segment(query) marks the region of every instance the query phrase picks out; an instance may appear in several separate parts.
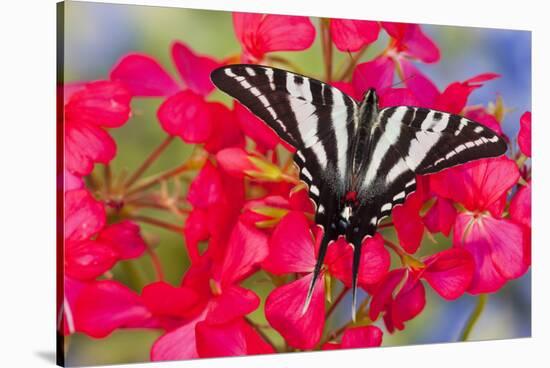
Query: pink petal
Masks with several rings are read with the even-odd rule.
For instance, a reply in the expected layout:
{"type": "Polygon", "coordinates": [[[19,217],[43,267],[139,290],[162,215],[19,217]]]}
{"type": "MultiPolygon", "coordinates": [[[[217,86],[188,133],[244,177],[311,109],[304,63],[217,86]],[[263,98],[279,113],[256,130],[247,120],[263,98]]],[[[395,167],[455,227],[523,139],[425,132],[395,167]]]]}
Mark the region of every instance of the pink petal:
{"type": "Polygon", "coordinates": [[[482,107],[476,108],[466,111],[465,117],[481,124],[491,129],[496,133],[502,135],[502,131],[500,123],[496,119],[493,115],[490,114],[482,107]]]}
{"type": "Polygon", "coordinates": [[[198,314],[199,311],[198,307],[201,307],[199,295],[193,289],[184,286],[180,287],[175,287],[165,282],[161,281],[148,284],[142,289],[142,296],[145,306],[156,316],[187,318],[198,314]]]}
{"type": "Polygon", "coordinates": [[[346,329],[342,337],[342,341],[341,348],[345,349],[354,348],[359,348],[376,347],[381,346],[383,334],[379,328],[375,326],[366,326],[362,327],[355,327],[346,329]]]}
{"type": "Polygon", "coordinates": [[[264,122],[253,114],[241,104],[235,101],[234,110],[237,121],[241,129],[246,135],[254,140],[257,145],[264,149],[274,149],[278,143],[282,142],[276,133],[264,122]]]}
{"type": "Polygon", "coordinates": [[[531,112],[525,112],[520,119],[520,128],[518,136],[518,144],[521,150],[526,156],[531,157],[531,112]]]}
{"type": "Polygon", "coordinates": [[[415,96],[409,89],[405,88],[392,88],[385,91],[380,97],[380,107],[399,106],[407,105],[410,106],[417,106],[420,104],[415,96]]]}
{"type": "Polygon", "coordinates": [[[247,315],[257,309],[260,303],[259,297],[253,291],[237,286],[227,286],[222,289],[221,295],[214,296],[208,306],[208,313],[205,320],[210,324],[224,324],[247,315]]]}
{"type": "Polygon", "coordinates": [[[211,115],[208,103],[204,101],[203,97],[189,90],[185,90],[174,95],[166,99],[159,108],[157,112],[157,116],[160,122],[161,126],[168,134],[179,137],[188,143],[204,143],[211,136],[213,128],[211,119],[211,115]]]}
{"type": "Polygon", "coordinates": [[[194,208],[189,214],[185,221],[184,230],[183,228],[185,239],[185,245],[188,251],[191,261],[194,261],[199,255],[198,243],[208,239],[210,235],[208,223],[209,221],[208,211],[201,208],[194,208]]]}
{"type": "Polygon", "coordinates": [[[180,88],[173,79],[155,59],[147,55],[134,53],[136,54],[129,54],[122,58],[112,70],[109,79],[122,82],[131,92],[133,96],[150,97],[159,97],[172,95],[177,92],[180,88]]]}
{"type": "Polygon", "coordinates": [[[107,132],[96,125],[83,122],[66,122],[65,126],[64,147],[65,165],[67,170],[72,173],[79,176],[84,176],[90,174],[93,169],[95,163],[108,163],[116,156],[116,144],[107,132]]]}
{"type": "Polygon", "coordinates": [[[391,314],[385,316],[385,322],[387,318],[391,318],[391,322],[388,328],[391,333],[391,326],[400,330],[404,329],[404,322],[411,320],[421,313],[424,308],[426,302],[425,297],[425,290],[421,282],[414,279],[412,273],[409,273],[409,276],[406,282],[396,296],[391,306],[391,314]]]}
{"type": "Polygon", "coordinates": [[[200,357],[222,357],[274,353],[273,348],[263,340],[261,336],[249,325],[242,318],[231,323],[220,325],[211,325],[205,322],[197,323],[196,332],[197,349],[200,357]]]}
{"type": "Polygon", "coordinates": [[[504,156],[496,158],[484,159],[471,162],[457,167],[451,168],[436,174],[430,176],[430,189],[441,196],[463,204],[469,210],[490,210],[496,216],[500,215],[504,207],[500,205],[496,208],[491,206],[502,198],[512,186],[516,184],[519,178],[519,171],[516,162],[504,156]]]}
{"type": "Polygon", "coordinates": [[[375,289],[373,293],[369,310],[369,318],[373,321],[377,319],[380,313],[392,302],[394,290],[406,275],[406,270],[401,268],[399,269],[395,269],[389,272],[386,276],[375,289]]]}
{"type": "Polygon", "coordinates": [[[402,206],[398,206],[393,209],[392,216],[393,220],[400,244],[404,250],[411,254],[415,253],[418,249],[422,240],[424,232],[424,224],[419,213],[420,208],[412,203],[413,198],[411,195],[402,206]]]}
{"type": "Polygon", "coordinates": [[[510,218],[517,223],[521,224],[529,228],[531,227],[531,181],[526,185],[520,187],[510,202],[510,206],[509,210],[510,214],[510,218]]]}
{"type": "Polygon", "coordinates": [[[353,86],[359,95],[363,96],[370,88],[374,88],[379,94],[386,89],[390,88],[392,84],[394,71],[393,64],[390,58],[384,56],[362,63],[355,68],[352,79],[353,86]]]}
{"type": "Polygon", "coordinates": [[[215,88],[210,79],[210,73],[215,69],[222,65],[211,57],[198,55],[193,52],[188,46],[181,42],[174,42],[172,45],[172,57],[178,71],[182,79],[188,88],[197,94],[204,96],[208,95],[215,88]]]}
{"type": "MultiPolygon", "coordinates": [[[[390,253],[385,249],[383,239],[381,235],[377,233],[374,238],[368,238],[363,242],[361,250],[361,261],[358,281],[360,285],[371,285],[380,281],[386,274],[390,266],[390,253]]],[[[341,237],[338,241],[330,245],[327,251],[325,260],[329,273],[333,276],[341,280],[346,286],[351,287],[351,271],[353,255],[353,250],[349,244],[341,237]]]]}
{"type": "Polygon", "coordinates": [[[309,286],[313,275],[309,274],[298,280],[277,288],[271,292],[266,301],[265,310],[266,318],[272,327],[280,333],[290,346],[301,349],[312,349],[319,341],[321,337],[324,325],[325,308],[324,297],[324,282],[320,281],[316,283],[311,300],[310,304],[306,312],[302,315],[302,311],[309,286]]]}
{"type": "Polygon", "coordinates": [[[311,22],[307,17],[303,17],[279,15],[269,15],[242,13],[233,12],[233,22],[237,38],[241,44],[245,53],[245,60],[253,61],[257,61],[262,59],[265,53],[275,51],[282,51],[303,50],[309,48],[313,42],[315,37],[315,29],[311,22]]]}
{"type": "Polygon", "coordinates": [[[147,247],[147,245],[141,236],[140,227],[136,224],[128,220],[124,220],[106,227],[99,233],[97,240],[111,246],[117,253],[120,259],[124,260],[140,257],[147,247]]]}
{"type": "Polygon", "coordinates": [[[245,223],[238,221],[231,233],[222,265],[220,279],[223,285],[228,285],[242,280],[258,269],[260,264],[267,256],[269,251],[268,246],[268,239],[265,233],[245,223]]]}
{"type": "Polygon", "coordinates": [[[314,244],[308,222],[304,214],[296,211],[291,211],[282,219],[274,230],[269,241],[269,254],[263,263],[263,267],[271,273],[282,274],[296,272],[312,272],[315,265],[316,258],[314,244]]]}
{"type": "Polygon", "coordinates": [[[380,30],[379,22],[342,19],[330,19],[330,31],[332,40],[337,48],[341,51],[348,52],[346,51],[353,52],[358,51],[363,47],[376,41],[380,30]]]}
{"type": "Polygon", "coordinates": [[[65,271],[69,277],[81,280],[92,280],[109,270],[113,267],[117,260],[117,252],[111,247],[98,241],[85,240],[81,242],[70,242],[66,245],[65,262],[65,271]]]}
{"type": "Polygon", "coordinates": [[[221,179],[219,172],[210,161],[206,161],[206,162],[201,170],[190,185],[187,196],[188,201],[195,207],[205,208],[220,201],[223,196],[223,191],[221,179]]]}
{"type": "Polygon", "coordinates": [[[407,87],[415,97],[418,102],[416,106],[428,108],[434,108],[437,100],[440,94],[439,90],[433,82],[418,69],[414,65],[413,63],[406,59],[400,59],[399,64],[402,69],[404,77],[404,81],[407,87]]]}
{"type": "Polygon", "coordinates": [[[264,53],[276,51],[295,51],[308,49],[312,44],[315,38],[315,28],[308,17],[281,15],[273,15],[269,14],[264,16],[258,28],[256,39],[257,42],[255,46],[259,48],[264,53]]]}
{"type": "Polygon", "coordinates": [[[64,192],[84,188],[85,185],[83,179],[79,176],[77,176],[73,174],[69,171],[65,169],[63,171],[63,188],[64,192]]]}
{"type": "Polygon", "coordinates": [[[435,107],[436,109],[452,113],[459,114],[463,109],[466,106],[469,95],[476,89],[482,86],[484,82],[497,78],[499,75],[492,73],[485,73],[469,79],[463,82],[455,82],[450,84],[441,94],[436,101],[435,107]]]}
{"type": "Polygon", "coordinates": [[[77,300],[80,296],[83,290],[88,283],[73,279],[65,275],[63,279],[63,293],[64,291],[61,317],[62,316],[59,327],[63,326],[61,332],[65,335],[69,335],[76,332],[75,319],[74,307],[77,300]]]}
{"type": "Polygon", "coordinates": [[[99,81],[86,84],[84,88],[73,94],[65,107],[65,120],[72,121],[87,122],[91,124],[112,127],[118,127],[124,124],[128,119],[130,115],[130,101],[132,96],[127,88],[121,83],[108,81],[99,81]]]}
{"type": "Polygon", "coordinates": [[[456,216],[456,210],[453,205],[452,202],[444,198],[437,197],[435,202],[423,218],[424,226],[432,233],[442,232],[445,236],[448,236],[454,224],[456,216]]]}
{"type": "Polygon", "coordinates": [[[178,360],[193,359],[199,357],[196,347],[196,325],[204,319],[204,313],[180,327],[165,334],[156,340],[151,349],[151,361],[178,360]]]}
{"type": "Polygon", "coordinates": [[[465,213],[457,216],[455,227],[453,243],[455,247],[463,247],[473,255],[475,263],[475,273],[468,292],[475,294],[493,292],[497,291],[509,280],[519,277],[526,271],[527,267],[524,261],[524,240],[522,228],[509,220],[503,219],[496,219],[490,216],[484,216],[477,219],[465,213]]]}
{"type": "Polygon", "coordinates": [[[90,284],[83,289],[81,295],[77,301],[75,307],[76,323],[78,331],[83,332],[95,338],[101,338],[110,334],[114,329],[121,328],[127,328],[146,327],[151,321],[152,315],[144,305],[140,297],[131,290],[119,282],[108,280],[103,280],[90,284]]]}
{"type": "Polygon", "coordinates": [[[235,148],[227,148],[220,151],[216,154],[216,159],[221,168],[227,173],[236,177],[242,177],[248,171],[256,171],[257,169],[248,158],[252,156],[246,151],[242,148],[233,147],[235,148]]]}
{"type": "Polygon", "coordinates": [[[105,210],[102,203],[95,200],[89,192],[85,189],[78,189],[80,190],[69,191],[65,193],[64,226],[64,236],[65,240],[76,241],[86,240],[92,235],[98,232],[105,225],[106,219],[105,210]]]}
{"type": "Polygon", "coordinates": [[[204,321],[197,324],[196,329],[196,345],[199,356],[204,358],[236,356],[247,355],[247,345],[245,335],[243,328],[243,323],[240,319],[231,323],[220,325],[210,325],[204,321]]]}
{"type": "Polygon", "coordinates": [[[427,36],[423,33],[419,25],[415,24],[381,22],[382,26],[395,41],[398,51],[406,53],[410,57],[416,58],[424,62],[429,63],[437,62],[440,58],[440,53],[436,44],[427,36]]]}
{"type": "Polygon", "coordinates": [[[451,248],[434,255],[425,260],[426,268],[421,275],[439,295],[448,300],[452,300],[461,296],[469,287],[473,277],[474,267],[475,267],[473,258],[469,252],[462,248],[451,248]]]}
{"type": "Polygon", "coordinates": [[[206,150],[211,153],[215,153],[227,147],[243,147],[245,143],[244,136],[237,121],[234,113],[221,103],[214,102],[208,104],[210,112],[212,124],[212,130],[216,134],[211,134],[205,145],[206,150]]]}

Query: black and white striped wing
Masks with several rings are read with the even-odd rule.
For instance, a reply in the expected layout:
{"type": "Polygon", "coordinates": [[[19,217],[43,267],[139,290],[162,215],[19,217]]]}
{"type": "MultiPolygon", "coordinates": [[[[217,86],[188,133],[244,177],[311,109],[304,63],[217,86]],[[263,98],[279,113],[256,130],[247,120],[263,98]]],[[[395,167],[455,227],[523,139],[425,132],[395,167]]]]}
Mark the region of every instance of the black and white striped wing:
{"type": "Polygon", "coordinates": [[[317,223],[325,225],[323,215],[326,206],[335,206],[329,202],[338,200],[339,195],[343,195],[348,162],[347,152],[353,138],[357,115],[357,106],[354,100],[336,88],[314,79],[279,69],[264,66],[240,64],[221,67],[212,72],[211,79],[218,88],[235,98],[264,121],[285,141],[297,149],[294,159],[300,170],[300,177],[309,187],[310,196],[317,205],[317,223]]]}
{"type": "Polygon", "coordinates": [[[478,159],[499,156],[506,152],[507,146],[504,140],[496,133],[487,127],[458,115],[422,108],[403,106],[386,108],[381,110],[373,132],[374,144],[371,148],[368,160],[369,164],[363,181],[362,190],[366,193],[367,201],[375,205],[364,216],[377,223],[384,217],[389,216],[393,207],[404,202],[407,196],[416,190],[415,175],[436,173],[447,168],[478,159]]]}

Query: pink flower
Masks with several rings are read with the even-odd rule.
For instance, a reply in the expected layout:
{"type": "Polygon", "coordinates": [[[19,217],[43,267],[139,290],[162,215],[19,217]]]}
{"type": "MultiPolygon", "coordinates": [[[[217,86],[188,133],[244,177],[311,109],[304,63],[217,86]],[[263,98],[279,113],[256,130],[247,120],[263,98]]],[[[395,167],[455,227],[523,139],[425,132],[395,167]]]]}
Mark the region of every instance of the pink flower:
{"type": "Polygon", "coordinates": [[[110,280],[103,280],[89,283],[81,290],[80,296],[77,299],[75,305],[75,316],[76,330],[96,338],[104,337],[108,335],[114,330],[118,328],[136,328],[157,327],[157,323],[152,314],[146,307],[140,297],[134,292],[119,282],[110,280]]]}
{"type": "Polygon", "coordinates": [[[425,289],[420,280],[424,279],[443,299],[452,300],[458,298],[468,289],[472,280],[474,268],[473,258],[466,250],[453,248],[435,254],[423,260],[424,267],[418,268],[410,267],[410,269],[402,268],[393,270],[374,288],[370,288],[372,296],[369,313],[369,317],[373,320],[377,319],[380,313],[384,312],[384,321],[390,334],[395,329],[401,330],[405,327],[404,322],[408,321],[420,314],[425,305],[425,289]]]}
{"type": "Polygon", "coordinates": [[[210,72],[221,65],[221,64],[213,58],[196,54],[187,46],[181,42],[174,42],[171,47],[172,58],[183,84],[174,78],[153,58],[145,54],[134,53],[124,56],[111,71],[110,79],[122,82],[131,92],[134,97],[165,97],[170,96],[185,88],[198,95],[206,96],[215,88],[210,80],[210,72]]]}
{"type": "Polygon", "coordinates": [[[258,62],[262,60],[266,53],[277,51],[295,51],[304,50],[310,47],[315,38],[315,29],[310,20],[306,17],[281,15],[242,13],[235,13],[233,15],[233,23],[237,39],[240,43],[243,50],[243,62],[258,62]]]}
{"type": "Polygon", "coordinates": [[[352,20],[344,19],[330,19],[330,31],[332,40],[334,44],[340,51],[347,52],[347,51],[352,52],[358,51],[362,48],[376,41],[378,37],[380,29],[380,26],[378,22],[370,21],[352,20]]]}
{"type": "Polygon", "coordinates": [[[219,103],[207,102],[205,98],[215,89],[210,79],[210,74],[215,68],[222,66],[220,62],[210,57],[196,54],[191,49],[181,42],[174,42],[171,48],[172,58],[183,84],[176,80],[152,57],[142,54],[130,54],[121,59],[111,72],[111,79],[119,81],[127,86],[134,96],[147,97],[167,97],[157,111],[157,116],[163,129],[170,135],[179,137],[187,143],[205,143],[205,147],[209,152],[214,152],[228,146],[242,146],[244,142],[243,136],[239,129],[234,113],[219,103]]]}
{"type": "Polygon", "coordinates": [[[531,112],[525,112],[520,119],[520,128],[518,136],[518,144],[523,154],[531,158],[531,112]]]}
{"type": "Polygon", "coordinates": [[[421,29],[419,25],[415,24],[384,22],[380,22],[385,31],[391,36],[393,52],[406,57],[420,60],[426,63],[430,63],[437,62],[440,58],[440,53],[437,46],[421,29]]]}
{"type": "MultiPolygon", "coordinates": [[[[129,290],[124,289],[123,285],[100,284],[94,280],[113,267],[117,261],[139,257],[145,249],[146,245],[141,237],[139,227],[130,221],[126,221],[106,226],[106,216],[103,204],[95,200],[86,189],[78,189],[65,192],[64,230],[65,248],[64,270],[65,274],[63,314],[64,333],[70,333],[78,331],[87,333],[91,336],[105,336],[115,328],[122,327],[135,327],[142,323],[140,318],[148,318],[143,316],[133,320],[133,315],[120,316],[126,313],[125,308],[133,308],[132,296],[128,296],[129,290]],[[93,300],[96,291],[100,293],[113,293],[113,298],[121,297],[119,305],[112,304],[114,309],[104,313],[87,304],[90,298],[93,300]],[[99,319],[103,324],[97,326],[99,319]],[[85,302],[79,300],[86,297],[85,302]],[[83,309],[85,314],[80,314],[83,309]],[[85,305],[81,308],[76,306],[85,305]]],[[[107,306],[103,305],[100,309],[107,306]]]]}
{"type": "Polygon", "coordinates": [[[102,127],[112,128],[121,126],[127,121],[130,115],[130,104],[131,96],[124,86],[119,83],[106,81],[99,81],[86,84],[80,89],[72,94],[64,108],[64,143],[65,167],[71,173],[78,176],[88,175],[93,169],[95,163],[109,163],[114,157],[116,153],[116,143],[102,127]]]}
{"type": "Polygon", "coordinates": [[[354,327],[346,329],[343,333],[341,343],[328,343],[323,345],[322,349],[327,350],[361,348],[376,347],[381,346],[383,334],[379,327],[370,325],[368,326],[354,327]]]}
{"type": "Polygon", "coordinates": [[[475,272],[469,292],[474,294],[498,291],[507,281],[521,276],[527,269],[524,261],[525,255],[525,247],[524,234],[521,226],[507,219],[500,218],[504,209],[507,193],[511,187],[515,185],[519,178],[519,172],[515,162],[505,157],[480,160],[441,172],[431,177],[433,190],[441,196],[460,203],[467,209],[457,216],[454,227],[453,243],[454,247],[463,247],[473,255],[475,263],[475,272]]]}
{"type": "Polygon", "coordinates": [[[260,300],[253,292],[238,285],[244,279],[257,270],[261,261],[267,256],[267,237],[261,232],[239,221],[233,229],[222,257],[208,253],[196,260],[186,274],[181,287],[175,288],[159,283],[150,285],[143,295],[145,301],[149,308],[165,318],[171,317],[176,319],[176,325],[154,343],[151,352],[151,360],[170,360],[203,357],[253,354],[274,352],[242,318],[257,308],[260,300]],[[172,299],[178,307],[165,302],[172,299]]]}
{"type": "Polygon", "coordinates": [[[509,213],[510,211],[510,219],[516,223],[521,225],[523,229],[524,247],[524,262],[527,266],[531,264],[531,181],[529,181],[528,185],[520,187],[510,202],[509,213]]]}
{"type": "MultiPolygon", "coordinates": [[[[304,274],[301,278],[273,290],[267,298],[265,309],[266,317],[272,327],[276,329],[291,346],[302,349],[311,349],[318,343],[323,330],[325,309],[325,292],[324,281],[317,282],[308,309],[303,311],[305,300],[315,264],[316,256],[316,246],[312,237],[309,224],[303,214],[299,212],[291,212],[283,218],[275,229],[270,239],[269,255],[263,263],[265,269],[275,274],[295,273],[304,274]]],[[[376,283],[382,278],[389,268],[389,253],[385,250],[381,237],[377,237],[366,240],[362,248],[362,265],[359,276],[359,283],[363,285],[376,283]]],[[[328,274],[341,279],[348,287],[351,283],[349,272],[353,253],[351,248],[344,240],[340,239],[329,247],[325,261],[325,268],[321,276],[328,274]]]]}

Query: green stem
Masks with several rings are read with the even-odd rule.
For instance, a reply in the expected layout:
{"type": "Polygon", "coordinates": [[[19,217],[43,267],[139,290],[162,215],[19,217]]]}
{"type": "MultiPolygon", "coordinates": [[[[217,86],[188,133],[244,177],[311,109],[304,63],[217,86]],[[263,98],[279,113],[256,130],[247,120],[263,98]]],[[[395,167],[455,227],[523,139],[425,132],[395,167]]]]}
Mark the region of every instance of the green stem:
{"type": "Polygon", "coordinates": [[[254,328],[263,339],[263,340],[271,346],[275,352],[279,351],[271,340],[259,325],[254,322],[250,317],[245,317],[246,321],[254,328]]]}
{"type": "Polygon", "coordinates": [[[460,337],[460,341],[467,341],[473,329],[485,307],[487,303],[488,298],[488,294],[481,294],[478,299],[478,301],[475,307],[467,321],[460,337]]]}
{"type": "Polygon", "coordinates": [[[160,155],[169,145],[173,140],[175,136],[167,136],[165,139],[145,160],[136,170],[125,183],[125,187],[128,188],[149,168],[151,164],[155,162],[160,155]]]}

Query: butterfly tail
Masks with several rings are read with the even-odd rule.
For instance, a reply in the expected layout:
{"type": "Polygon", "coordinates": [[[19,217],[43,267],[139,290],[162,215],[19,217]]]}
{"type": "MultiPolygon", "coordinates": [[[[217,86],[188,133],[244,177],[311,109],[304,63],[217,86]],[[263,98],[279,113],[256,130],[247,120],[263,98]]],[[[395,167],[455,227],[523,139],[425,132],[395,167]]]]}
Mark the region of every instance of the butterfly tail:
{"type": "Polygon", "coordinates": [[[302,310],[302,316],[306,312],[308,308],[311,301],[312,296],[317,280],[320,276],[321,270],[326,253],[328,247],[331,239],[329,234],[326,232],[324,233],[320,246],[314,270],[313,275],[302,310]]]}

